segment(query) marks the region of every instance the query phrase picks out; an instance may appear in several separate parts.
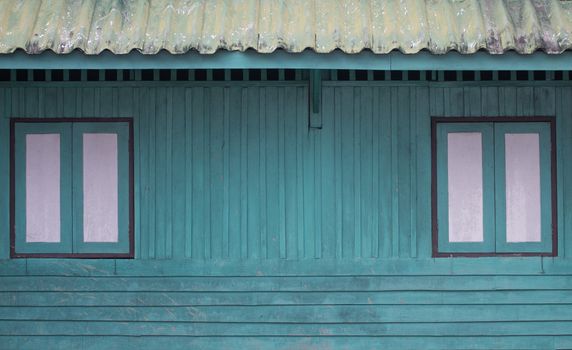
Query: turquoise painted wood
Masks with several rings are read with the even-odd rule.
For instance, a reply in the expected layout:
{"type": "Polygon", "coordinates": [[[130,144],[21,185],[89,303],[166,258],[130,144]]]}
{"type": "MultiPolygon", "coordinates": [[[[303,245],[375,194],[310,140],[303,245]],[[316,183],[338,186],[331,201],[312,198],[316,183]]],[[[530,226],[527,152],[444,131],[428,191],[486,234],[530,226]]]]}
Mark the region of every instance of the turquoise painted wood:
{"type": "Polygon", "coordinates": [[[72,131],[71,124],[50,124],[46,123],[30,124],[19,123],[15,127],[15,186],[16,190],[15,201],[15,249],[17,253],[43,253],[47,251],[55,253],[73,253],[72,208],[73,204],[71,187],[72,179],[72,153],[71,149],[72,141],[72,131]],[[60,190],[60,213],[59,224],[60,228],[59,237],[55,242],[27,242],[26,218],[27,214],[26,176],[27,138],[28,134],[59,134],[60,190]]]}
{"type": "Polygon", "coordinates": [[[257,348],[288,349],[296,348],[511,349],[563,349],[572,347],[572,241],[571,237],[572,153],[572,88],[569,83],[545,82],[323,82],[319,120],[322,128],[309,128],[308,84],[303,81],[284,82],[131,82],[45,83],[19,82],[0,84],[0,233],[0,302],[0,349],[68,348],[93,349],[144,348],[257,348]],[[557,125],[559,257],[431,258],[430,116],[504,116],[555,116],[557,125]],[[8,259],[9,117],[98,117],[134,117],[135,175],[136,259],[8,259]]]}
{"type": "Polygon", "coordinates": [[[71,123],[72,135],[72,148],[73,158],[72,162],[73,190],[73,253],[129,253],[129,128],[128,123],[119,122],[117,123],[71,123]],[[83,137],[84,133],[108,133],[117,135],[117,196],[118,200],[117,207],[117,242],[84,242],[84,205],[83,190],[84,186],[83,155],[83,137]]]}
{"type": "Polygon", "coordinates": [[[97,55],[86,55],[78,50],[64,55],[48,51],[31,55],[18,50],[13,53],[0,55],[0,69],[154,69],[247,69],[251,68],[290,69],[325,69],[418,70],[521,70],[525,71],[544,70],[572,70],[571,54],[568,50],[558,54],[548,54],[539,51],[531,54],[519,54],[510,50],[500,55],[492,55],[486,52],[477,52],[473,54],[460,54],[454,50],[442,55],[435,55],[425,51],[421,51],[415,54],[406,54],[396,51],[385,54],[375,54],[368,50],[364,50],[358,53],[347,54],[338,50],[331,52],[326,55],[309,50],[294,54],[278,50],[270,54],[251,51],[224,51],[220,50],[213,54],[201,54],[193,50],[183,54],[172,54],[164,50],[152,55],[135,52],[117,55],[105,50],[97,55]]]}
{"type": "Polygon", "coordinates": [[[439,123],[437,127],[437,162],[438,194],[438,252],[443,253],[468,252],[475,253],[495,252],[496,239],[495,230],[496,217],[495,212],[495,169],[494,130],[493,123],[439,123]],[[483,236],[482,241],[472,242],[451,242],[449,231],[449,198],[448,159],[447,155],[449,147],[448,140],[448,133],[461,133],[462,132],[478,133],[481,135],[482,179],[483,236]]]}
{"type": "Polygon", "coordinates": [[[497,123],[495,127],[495,193],[497,206],[496,207],[496,250],[502,252],[550,252],[552,248],[552,242],[551,238],[552,232],[551,187],[551,166],[550,162],[551,158],[550,125],[547,123],[524,123],[516,125],[508,123],[497,123]],[[540,204],[540,242],[528,242],[524,243],[508,242],[507,238],[506,211],[506,192],[505,143],[504,138],[507,133],[535,133],[539,136],[540,182],[540,189],[541,193],[540,204]]]}

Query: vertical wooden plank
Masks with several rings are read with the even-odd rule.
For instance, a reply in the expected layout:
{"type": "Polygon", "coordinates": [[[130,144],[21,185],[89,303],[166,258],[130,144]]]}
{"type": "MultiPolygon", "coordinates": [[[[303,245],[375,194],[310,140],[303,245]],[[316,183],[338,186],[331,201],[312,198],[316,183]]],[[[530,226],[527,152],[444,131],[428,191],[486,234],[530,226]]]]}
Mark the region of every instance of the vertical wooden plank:
{"type": "Polygon", "coordinates": [[[64,88],[62,87],[57,87],[56,89],[56,93],[57,101],[56,106],[55,115],[59,117],[63,117],[64,113],[64,88]]]}
{"type": "Polygon", "coordinates": [[[430,106],[431,116],[445,116],[444,105],[444,89],[437,87],[430,87],[430,106]]]}
{"type": "Polygon", "coordinates": [[[416,165],[417,195],[416,202],[417,248],[417,256],[420,258],[427,258],[431,256],[431,170],[431,156],[430,115],[428,114],[429,96],[429,88],[425,87],[418,87],[416,95],[416,111],[415,115],[416,131],[415,135],[416,141],[416,165]]]}
{"type": "Polygon", "coordinates": [[[169,139],[167,133],[167,120],[169,117],[167,114],[167,107],[168,102],[167,95],[167,89],[163,87],[157,88],[155,110],[154,128],[155,132],[155,162],[156,166],[155,171],[156,176],[155,180],[156,186],[156,191],[154,199],[156,211],[156,220],[154,229],[156,233],[155,240],[155,257],[159,259],[166,259],[167,222],[166,203],[168,196],[166,180],[167,176],[167,168],[170,164],[167,159],[167,144],[169,139]]]}
{"type": "Polygon", "coordinates": [[[526,87],[520,87],[516,88],[517,110],[517,116],[534,116],[533,92],[533,88],[528,86],[526,87]]]}
{"type": "Polygon", "coordinates": [[[173,173],[172,159],[173,155],[173,87],[166,88],[166,104],[165,133],[166,137],[165,144],[165,164],[167,165],[165,171],[165,192],[163,198],[165,205],[165,212],[164,216],[165,220],[165,257],[169,259],[172,258],[173,246],[173,221],[179,219],[173,217],[172,209],[173,201],[172,195],[173,195],[172,179],[173,173]]]}
{"type": "MultiPolygon", "coordinates": [[[[201,140],[202,144],[202,152],[201,154],[203,175],[202,176],[203,185],[201,203],[203,217],[201,229],[203,233],[203,242],[201,242],[203,249],[203,255],[205,259],[212,259],[212,237],[211,214],[212,209],[211,202],[211,169],[210,146],[210,135],[212,111],[212,103],[214,103],[212,96],[212,87],[204,88],[204,92],[202,106],[202,130],[200,130],[202,136],[201,140]]],[[[212,80],[212,70],[207,70],[207,76],[207,80],[212,80]],[[211,72],[211,78],[208,77],[208,72],[211,72]]]]}
{"type": "MultiPolygon", "coordinates": [[[[360,135],[362,122],[361,93],[361,89],[356,87],[357,88],[353,88],[353,121],[353,133],[352,137],[353,147],[353,185],[354,191],[352,201],[347,204],[352,205],[354,210],[353,221],[354,230],[353,239],[354,249],[350,256],[358,258],[362,256],[362,242],[361,219],[361,169],[362,165],[361,152],[362,152],[361,145],[362,140],[360,135]]],[[[353,78],[355,79],[355,70],[353,70],[354,74],[353,78]]]]}
{"type": "Polygon", "coordinates": [[[494,86],[489,86],[481,88],[482,96],[482,110],[483,116],[499,116],[500,113],[499,108],[499,94],[498,87],[494,86]]]}
{"type": "Polygon", "coordinates": [[[246,117],[246,147],[245,151],[246,155],[246,214],[247,230],[246,234],[247,252],[248,259],[260,259],[260,164],[260,101],[260,89],[258,86],[247,88],[248,93],[247,95],[248,113],[246,117]]]}
{"type": "Polygon", "coordinates": [[[171,135],[172,149],[172,182],[170,187],[172,203],[172,213],[171,217],[172,225],[172,241],[170,245],[172,252],[172,257],[178,259],[185,257],[185,244],[186,240],[185,229],[186,231],[185,222],[187,183],[185,164],[186,154],[186,125],[185,121],[186,113],[185,88],[177,87],[172,89],[172,131],[171,135]]]}
{"type": "Polygon", "coordinates": [[[505,116],[517,116],[517,109],[516,88],[514,87],[499,87],[499,103],[500,115],[505,116]]]}
{"type": "Polygon", "coordinates": [[[307,96],[303,87],[297,87],[295,91],[294,102],[295,109],[294,120],[296,147],[295,149],[296,163],[296,227],[297,257],[302,258],[305,256],[305,241],[306,237],[305,226],[304,187],[304,153],[310,151],[304,149],[306,139],[308,135],[308,122],[309,118],[307,104],[307,96]]]}
{"type": "Polygon", "coordinates": [[[267,171],[267,130],[266,125],[267,107],[268,101],[273,101],[267,99],[268,87],[260,88],[258,123],[258,127],[259,143],[258,147],[260,156],[259,161],[259,194],[259,226],[260,248],[260,256],[263,260],[268,258],[268,246],[267,237],[268,213],[267,192],[268,188],[266,183],[267,179],[266,175],[267,171]]]}
{"type": "MultiPolygon", "coordinates": [[[[416,169],[417,161],[417,125],[416,121],[417,117],[418,97],[417,92],[418,90],[414,87],[409,88],[411,101],[410,108],[408,115],[409,123],[409,183],[409,196],[408,200],[409,204],[409,227],[410,237],[409,256],[413,258],[417,257],[417,207],[416,203],[417,195],[417,181],[416,177],[417,173],[416,169]]],[[[463,98],[462,94],[464,90],[460,89],[461,93],[458,97],[463,98]]],[[[458,77],[461,75],[458,71],[458,77]]],[[[462,109],[459,113],[463,113],[462,109]]]]}
{"type": "Polygon", "coordinates": [[[194,101],[193,99],[194,95],[193,88],[187,88],[184,90],[185,96],[185,149],[184,153],[185,157],[185,206],[186,208],[184,217],[185,227],[185,238],[184,251],[185,257],[192,257],[193,253],[193,214],[194,210],[193,189],[193,182],[194,178],[193,173],[194,168],[193,165],[194,156],[193,147],[193,120],[194,116],[193,111],[194,101]]]}
{"type": "Polygon", "coordinates": [[[334,138],[335,172],[336,176],[335,181],[335,195],[336,213],[335,217],[336,223],[335,227],[336,229],[336,259],[342,259],[344,251],[343,231],[344,227],[343,222],[343,203],[344,171],[343,173],[344,163],[342,150],[344,149],[343,144],[343,136],[342,132],[344,127],[343,122],[344,121],[342,107],[344,99],[344,89],[340,87],[336,87],[335,91],[334,110],[334,138]]]}
{"type": "Polygon", "coordinates": [[[308,110],[306,100],[309,92],[307,87],[300,87],[298,93],[298,132],[303,142],[299,151],[302,159],[303,179],[303,188],[302,192],[303,198],[303,228],[302,228],[304,247],[304,258],[316,258],[316,198],[315,167],[316,169],[316,144],[315,139],[320,130],[308,128],[308,110]]]}
{"type": "Polygon", "coordinates": [[[356,215],[355,206],[355,193],[356,189],[355,168],[357,167],[354,149],[355,148],[354,139],[356,136],[354,132],[355,126],[354,102],[355,96],[353,87],[339,87],[340,105],[340,141],[341,147],[339,155],[340,162],[341,184],[341,195],[339,205],[341,208],[341,258],[350,258],[354,257],[355,251],[355,237],[357,233],[355,229],[355,219],[356,215]]]}
{"type": "Polygon", "coordinates": [[[322,111],[323,121],[322,128],[320,132],[320,142],[321,162],[317,165],[321,172],[321,177],[319,177],[321,195],[320,199],[321,209],[321,215],[319,218],[321,225],[321,231],[317,231],[321,242],[321,257],[332,259],[336,257],[337,247],[337,223],[336,195],[337,189],[336,181],[337,177],[335,156],[336,144],[335,134],[336,130],[335,117],[335,88],[331,86],[325,86],[323,89],[322,102],[322,111]]]}
{"type": "Polygon", "coordinates": [[[157,185],[156,178],[157,172],[156,151],[157,147],[156,142],[156,126],[157,112],[156,108],[157,102],[157,89],[151,89],[150,87],[148,97],[149,101],[148,110],[148,145],[149,166],[148,173],[149,191],[148,214],[148,230],[149,250],[148,254],[150,259],[155,259],[156,257],[157,228],[156,223],[157,216],[156,207],[156,201],[157,185]]]}
{"type": "Polygon", "coordinates": [[[286,190],[285,171],[286,163],[285,159],[286,151],[285,124],[286,115],[285,111],[286,103],[286,87],[279,88],[278,103],[278,177],[279,181],[278,191],[279,189],[278,197],[279,209],[278,207],[280,228],[279,229],[279,235],[280,247],[279,245],[280,258],[287,258],[287,241],[286,237],[287,233],[286,218],[286,190]]]}
{"type": "MultiPolygon", "coordinates": [[[[322,160],[322,141],[321,139],[323,134],[322,130],[313,131],[313,156],[314,156],[312,164],[313,178],[313,200],[312,204],[314,211],[314,218],[313,216],[314,227],[310,228],[314,231],[314,258],[322,258],[322,219],[323,215],[322,210],[323,205],[322,200],[322,166],[321,168],[322,160]]],[[[322,96],[320,110],[323,111],[324,105],[322,96]]]]}
{"type": "Polygon", "coordinates": [[[379,110],[380,106],[380,99],[381,89],[377,87],[371,88],[372,97],[371,116],[372,120],[371,124],[372,136],[371,172],[372,180],[371,196],[372,200],[371,205],[371,258],[379,258],[379,242],[381,209],[380,202],[380,151],[381,137],[382,135],[380,126],[382,116],[379,110]]]}
{"type": "Polygon", "coordinates": [[[449,87],[444,89],[444,116],[462,116],[464,112],[464,107],[463,88],[457,88],[449,87]]]}
{"type": "Polygon", "coordinates": [[[96,116],[94,112],[95,96],[95,88],[82,88],[80,96],[77,97],[81,99],[81,117],[92,117],[96,116]]]}
{"type": "Polygon", "coordinates": [[[242,89],[236,85],[229,88],[228,108],[231,112],[229,122],[229,181],[229,200],[228,204],[229,208],[228,231],[229,257],[235,259],[241,258],[241,159],[240,155],[241,149],[241,113],[237,112],[242,110],[242,89]]]}
{"type": "Polygon", "coordinates": [[[464,116],[469,116],[478,117],[482,116],[481,91],[481,87],[465,87],[464,90],[463,101],[464,99],[464,116]]]}
{"type": "Polygon", "coordinates": [[[101,88],[97,87],[98,88],[94,88],[94,102],[92,116],[96,117],[101,116],[101,104],[102,106],[101,98],[101,88]]]}
{"type": "Polygon", "coordinates": [[[533,92],[534,94],[534,112],[535,116],[555,116],[555,87],[539,86],[534,88],[533,92]]]}
{"type": "Polygon", "coordinates": [[[240,136],[240,151],[239,155],[240,163],[240,257],[244,259],[248,258],[248,186],[248,118],[249,114],[248,93],[248,88],[243,88],[241,92],[240,136]]]}
{"type": "Polygon", "coordinates": [[[34,117],[39,116],[40,112],[40,93],[38,88],[34,87],[30,87],[21,89],[25,97],[19,101],[24,104],[24,108],[20,109],[25,111],[25,117],[34,117]]]}
{"type": "Polygon", "coordinates": [[[273,103],[265,102],[265,123],[264,128],[265,140],[264,145],[266,158],[265,161],[266,206],[265,225],[267,233],[267,253],[266,257],[270,259],[276,259],[280,258],[280,229],[281,225],[279,211],[279,190],[280,186],[279,179],[279,145],[278,122],[279,108],[278,87],[267,87],[265,96],[267,101],[273,101],[273,103]]]}
{"type": "Polygon", "coordinates": [[[223,91],[224,118],[223,123],[224,132],[223,139],[223,182],[224,180],[223,189],[223,208],[222,229],[223,233],[222,242],[222,255],[225,259],[230,257],[230,231],[229,227],[230,213],[230,145],[231,147],[230,138],[230,120],[231,116],[230,95],[230,91],[228,87],[225,87],[223,91]]]}
{"type": "Polygon", "coordinates": [[[373,91],[373,87],[360,87],[359,102],[361,109],[361,119],[359,123],[356,127],[359,131],[359,156],[360,172],[359,177],[356,178],[360,186],[357,198],[359,202],[358,219],[360,223],[359,231],[360,235],[360,256],[367,258],[373,257],[372,246],[373,217],[377,217],[377,210],[374,204],[373,196],[375,192],[373,188],[373,166],[374,162],[373,141],[373,113],[372,109],[373,91]]]}
{"type": "Polygon", "coordinates": [[[193,199],[192,214],[192,259],[203,260],[205,257],[205,224],[204,220],[205,216],[205,168],[205,136],[205,121],[207,117],[204,109],[206,88],[198,87],[192,89],[192,133],[191,139],[192,147],[192,195],[193,199]]]}
{"type": "Polygon", "coordinates": [[[297,134],[297,119],[296,110],[297,88],[288,86],[285,90],[285,105],[290,107],[294,106],[294,108],[286,108],[287,112],[284,117],[284,136],[286,140],[284,150],[284,171],[285,197],[286,241],[286,255],[288,259],[296,259],[299,257],[298,244],[298,211],[298,184],[297,173],[298,169],[297,158],[297,149],[298,145],[297,134]]]}
{"type": "Polygon", "coordinates": [[[141,137],[140,122],[140,117],[142,112],[142,108],[138,90],[131,87],[113,88],[114,110],[117,115],[123,117],[134,117],[134,136],[133,145],[134,149],[132,155],[134,163],[134,180],[132,178],[134,190],[134,221],[135,257],[140,259],[141,255],[141,194],[142,194],[140,161],[142,156],[140,142],[141,137]]]}
{"type": "Polygon", "coordinates": [[[11,113],[10,117],[25,117],[24,111],[23,107],[24,105],[21,101],[23,97],[22,95],[23,93],[21,88],[12,88],[11,91],[11,107],[12,105],[11,113]]]}
{"type": "Polygon", "coordinates": [[[209,149],[209,153],[208,157],[209,161],[209,191],[210,205],[206,207],[209,214],[205,221],[209,226],[211,246],[211,257],[215,259],[220,259],[223,255],[222,248],[223,228],[224,186],[224,119],[224,104],[220,102],[224,100],[224,94],[223,87],[211,87],[209,106],[210,104],[209,131],[209,137],[208,141],[209,149]]]}
{"type": "Polygon", "coordinates": [[[400,173],[399,168],[399,150],[400,142],[399,138],[400,126],[400,117],[399,113],[400,109],[399,88],[393,87],[391,90],[391,141],[391,181],[392,179],[391,192],[392,197],[391,206],[391,244],[391,257],[396,257],[399,255],[400,239],[400,232],[399,228],[401,223],[399,212],[399,177],[400,173]]]}
{"type": "Polygon", "coordinates": [[[378,145],[379,169],[379,195],[380,199],[379,222],[379,236],[378,240],[379,246],[379,257],[391,257],[392,247],[393,217],[392,199],[393,197],[393,188],[392,186],[394,178],[392,174],[393,169],[392,165],[393,153],[392,146],[393,142],[392,135],[393,120],[392,115],[392,108],[391,88],[387,87],[379,88],[379,97],[377,110],[380,117],[379,129],[380,141],[378,145]]]}
{"type": "Polygon", "coordinates": [[[395,194],[397,198],[398,222],[397,230],[398,240],[398,257],[410,257],[411,241],[411,210],[412,208],[410,200],[411,182],[411,167],[410,134],[411,130],[410,123],[410,89],[407,87],[401,87],[396,90],[398,95],[397,100],[398,105],[397,112],[397,159],[397,181],[394,188],[395,194]]]}
{"type": "MultiPolygon", "coordinates": [[[[10,199],[9,195],[9,191],[3,191],[3,195],[0,198],[0,205],[5,209],[0,211],[0,224],[4,233],[0,239],[0,259],[8,259],[10,252],[10,241],[8,232],[10,232],[10,221],[9,204],[10,199]]],[[[12,105],[12,92],[10,87],[2,87],[0,90],[0,109],[1,113],[0,118],[0,137],[2,140],[6,140],[4,144],[6,145],[10,135],[9,124],[9,119],[12,113],[11,109],[12,105]]],[[[10,151],[9,147],[0,147],[0,157],[4,160],[0,165],[0,185],[6,189],[10,187],[9,166],[8,160],[10,156],[10,151]]]]}
{"type": "Polygon", "coordinates": [[[150,168],[149,137],[150,137],[149,114],[149,110],[150,98],[148,88],[140,88],[138,91],[138,104],[141,105],[139,119],[139,139],[140,143],[139,150],[140,185],[141,189],[140,202],[140,230],[138,234],[140,238],[140,247],[138,250],[139,257],[146,260],[149,256],[149,245],[150,228],[149,223],[150,217],[149,213],[150,191],[150,185],[149,180],[150,168]]]}
{"type": "Polygon", "coordinates": [[[63,88],[62,94],[63,96],[63,110],[62,117],[66,117],[69,118],[74,117],[78,117],[77,107],[76,103],[77,99],[78,89],[74,88],[63,88]]]}
{"type": "Polygon", "coordinates": [[[114,117],[113,112],[113,91],[111,87],[103,87],[98,89],[100,92],[100,99],[99,103],[100,107],[100,112],[97,116],[104,117],[114,117]]]}
{"type": "Polygon", "coordinates": [[[556,144],[557,152],[557,184],[557,206],[558,210],[557,214],[558,240],[558,255],[562,257],[570,256],[572,252],[572,239],[568,239],[569,235],[568,231],[572,217],[569,213],[568,206],[570,196],[570,192],[568,183],[570,178],[569,174],[571,170],[570,162],[562,160],[572,159],[571,144],[568,135],[572,135],[572,88],[567,87],[556,89],[556,114],[557,136],[556,144]]]}
{"type": "Polygon", "coordinates": [[[54,87],[46,87],[41,89],[43,97],[43,110],[41,114],[45,117],[50,118],[61,117],[61,115],[58,115],[58,101],[59,103],[58,94],[58,89],[54,87]]]}
{"type": "Polygon", "coordinates": [[[32,117],[36,117],[45,118],[45,112],[46,108],[45,107],[45,87],[40,87],[36,89],[38,95],[37,100],[37,110],[36,114],[29,116],[32,117]]]}

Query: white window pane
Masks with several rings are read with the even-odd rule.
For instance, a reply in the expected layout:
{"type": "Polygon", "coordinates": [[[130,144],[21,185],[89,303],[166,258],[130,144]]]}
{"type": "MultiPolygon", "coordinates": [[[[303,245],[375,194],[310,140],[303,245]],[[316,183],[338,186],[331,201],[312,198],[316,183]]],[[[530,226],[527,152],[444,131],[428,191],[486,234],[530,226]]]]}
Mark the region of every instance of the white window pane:
{"type": "Polygon", "coordinates": [[[483,242],[483,191],[482,136],[479,132],[464,132],[462,133],[448,133],[448,194],[449,242],[483,242]]]}
{"type": "Polygon", "coordinates": [[[60,242],[60,134],[27,134],[26,139],[26,242],[60,242]]]}
{"type": "Polygon", "coordinates": [[[541,238],[541,220],[540,173],[539,135],[535,133],[527,134],[505,134],[505,142],[506,218],[507,242],[539,242],[541,238]]]}
{"type": "Polygon", "coordinates": [[[83,138],[83,219],[83,238],[85,242],[118,242],[118,179],[117,134],[91,133],[84,133],[83,138]]]}

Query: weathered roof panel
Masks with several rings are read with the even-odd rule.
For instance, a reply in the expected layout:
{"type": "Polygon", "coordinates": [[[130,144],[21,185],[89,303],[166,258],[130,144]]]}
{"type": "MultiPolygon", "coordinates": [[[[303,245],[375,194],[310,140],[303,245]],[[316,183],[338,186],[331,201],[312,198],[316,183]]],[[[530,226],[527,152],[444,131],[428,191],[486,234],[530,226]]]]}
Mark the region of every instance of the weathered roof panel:
{"type": "Polygon", "coordinates": [[[568,0],[0,0],[0,53],[10,53],[18,49],[35,54],[49,49],[57,53],[68,53],[76,49],[91,55],[107,50],[117,54],[125,54],[133,50],[152,55],[164,49],[172,53],[184,53],[194,49],[206,55],[220,50],[241,51],[253,49],[261,53],[269,53],[281,48],[290,52],[300,52],[308,48],[323,54],[338,49],[348,53],[356,53],[366,49],[381,54],[396,50],[406,53],[414,53],[425,49],[438,55],[453,50],[468,54],[484,49],[493,54],[499,54],[511,49],[524,54],[540,50],[550,53],[559,53],[572,48],[572,1],[568,0]]]}

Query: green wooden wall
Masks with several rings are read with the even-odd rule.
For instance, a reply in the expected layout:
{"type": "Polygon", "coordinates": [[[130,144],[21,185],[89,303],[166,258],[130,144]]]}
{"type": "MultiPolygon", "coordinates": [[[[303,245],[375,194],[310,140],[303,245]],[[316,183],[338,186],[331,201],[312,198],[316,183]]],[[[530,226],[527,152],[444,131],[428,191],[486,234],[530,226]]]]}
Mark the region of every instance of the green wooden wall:
{"type": "Polygon", "coordinates": [[[0,239],[0,348],[14,349],[59,348],[189,348],[366,349],[370,348],[429,349],[572,349],[572,221],[572,90],[569,82],[387,82],[323,81],[320,126],[309,128],[307,81],[274,82],[68,82],[56,83],[15,82],[0,84],[0,223],[0,239]],[[555,116],[557,121],[559,257],[431,259],[430,161],[430,116],[555,116]],[[10,117],[133,117],[135,130],[135,213],[136,260],[9,259],[8,162],[8,121],[10,117]]]}

